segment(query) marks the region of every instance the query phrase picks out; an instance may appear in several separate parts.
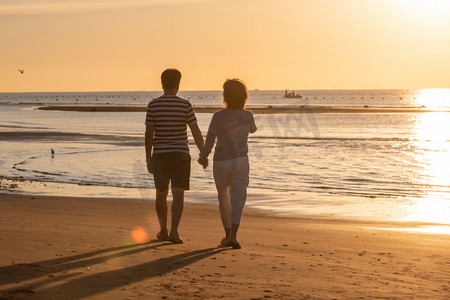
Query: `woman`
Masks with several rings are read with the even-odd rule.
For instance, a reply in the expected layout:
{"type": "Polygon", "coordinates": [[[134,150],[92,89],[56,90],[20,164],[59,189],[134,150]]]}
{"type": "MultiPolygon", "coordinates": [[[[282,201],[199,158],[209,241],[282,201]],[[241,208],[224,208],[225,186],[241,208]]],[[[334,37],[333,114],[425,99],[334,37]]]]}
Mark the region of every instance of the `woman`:
{"type": "Polygon", "coordinates": [[[215,113],[212,118],[207,135],[204,148],[198,162],[204,166],[207,166],[208,156],[212,149],[217,137],[217,143],[213,159],[213,173],[218,195],[220,213],[226,237],[220,243],[224,246],[230,246],[236,249],[240,249],[241,247],[236,237],[247,196],[247,189],[249,182],[249,172],[248,147],[247,143],[249,133],[254,133],[257,128],[254,121],[253,114],[249,111],[244,109],[248,96],[248,90],[244,83],[238,79],[228,79],[223,86],[223,100],[225,108],[215,113]]]}

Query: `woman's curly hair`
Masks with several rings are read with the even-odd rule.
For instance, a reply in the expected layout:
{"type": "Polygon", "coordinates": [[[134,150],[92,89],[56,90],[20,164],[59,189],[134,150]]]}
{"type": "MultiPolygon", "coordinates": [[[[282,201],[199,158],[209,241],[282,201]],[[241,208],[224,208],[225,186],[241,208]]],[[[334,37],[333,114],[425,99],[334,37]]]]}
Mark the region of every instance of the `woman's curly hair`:
{"type": "Polygon", "coordinates": [[[248,98],[248,92],[247,88],[245,84],[242,80],[234,78],[236,79],[228,79],[223,85],[223,101],[226,108],[235,109],[243,109],[248,98]]]}

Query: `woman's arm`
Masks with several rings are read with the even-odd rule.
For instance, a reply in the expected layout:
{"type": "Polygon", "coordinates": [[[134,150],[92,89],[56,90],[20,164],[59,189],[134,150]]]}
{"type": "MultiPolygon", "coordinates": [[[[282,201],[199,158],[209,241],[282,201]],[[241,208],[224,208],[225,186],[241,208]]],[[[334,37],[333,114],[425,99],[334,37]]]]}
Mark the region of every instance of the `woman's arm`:
{"type": "Polygon", "coordinates": [[[206,139],[205,146],[201,154],[201,157],[209,158],[208,157],[215,143],[216,136],[214,133],[210,132],[208,132],[206,139]]]}
{"type": "Polygon", "coordinates": [[[214,146],[216,138],[216,134],[215,125],[216,120],[215,115],[213,115],[208,131],[205,142],[205,145],[202,152],[200,154],[199,163],[203,165],[206,164],[207,166],[208,162],[208,157],[211,151],[214,146]]]}

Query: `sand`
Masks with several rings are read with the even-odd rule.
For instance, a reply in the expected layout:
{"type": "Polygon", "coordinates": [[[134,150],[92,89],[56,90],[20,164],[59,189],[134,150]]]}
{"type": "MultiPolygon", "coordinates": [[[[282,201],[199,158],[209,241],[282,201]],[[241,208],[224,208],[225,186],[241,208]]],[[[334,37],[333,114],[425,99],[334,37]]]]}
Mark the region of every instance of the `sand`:
{"type": "MultiPolygon", "coordinates": [[[[444,110],[428,109],[421,107],[400,108],[396,107],[371,107],[367,106],[355,107],[342,107],[320,106],[299,106],[249,106],[246,108],[256,114],[283,114],[306,113],[415,113],[438,112],[450,112],[449,110],[444,110]]],[[[148,106],[130,105],[63,105],[61,106],[44,106],[36,108],[42,110],[75,111],[83,112],[145,112],[148,106]]],[[[220,106],[194,106],[195,113],[213,113],[223,108],[220,106]]]]}
{"type": "MultiPolygon", "coordinates": [[[[242,221],[239,239],[243,248],[239,250],[218,247],[218,243],[223,236],[217,208],[214,198],[211,205],[186,204],[180,230],[185,243],[180,245],[154,240],[158,229],[153,202],[128,199],[97,199],[0,194],[0,299],[231,299],[354,299],[358,298],[407,299],[448,299],[450,295],[450,236],[397,231],[387,231],[380,228],[410,226],[414,224],[324,218],[276,216],[247,209],[242,221]],[[136,238],[142,237],[141,244],[134,241],[131,234],[137,227],[136,238]]],[[[188,191],[188,197],[194,197],[196,192],[188,191]]]]}

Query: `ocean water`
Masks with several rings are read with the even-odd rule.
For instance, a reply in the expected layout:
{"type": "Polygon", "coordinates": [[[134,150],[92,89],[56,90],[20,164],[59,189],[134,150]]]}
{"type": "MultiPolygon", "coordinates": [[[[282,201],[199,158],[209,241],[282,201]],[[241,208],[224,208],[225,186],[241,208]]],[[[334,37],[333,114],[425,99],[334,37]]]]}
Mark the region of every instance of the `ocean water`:
{"type": "MultiPolygon", "coordinates": [[[[438,112],[424,113],[259,114],[254,116],[259,130],[249,138],[249,153],[251,170],[249,206],[280,214],[301,214],[417,221],[450,224],[450,112],[438,112]]],[[[80,104],[109,105],[118,104],[146,105],[148,101],[159,96],[161,92],[104,92],[100,93],[50,93],[0,94],[0,176],[7,179],[30,180],[44,184],[76,186],[75,193],[87,193],[91,196],[108,196],[133,195],[147,199],[152,198],[153,181],[145,169],[144,132],[145,112],[80,112],[35,110],[39,106],[47,105],[80,104]]],[[[450,108],[450,89],[433,89],[427,90],[314,91],[295,91],[303,96],[300,100],[283,98],[284,91],[251,91],[248,105],[286,105],[364,107],[420,107],[445,110],[450,108]]],[[[193,159],[191,181],[191,190],[215,192],[211,168],[204,170],[195,163],[198,153],[191,138],[191,154],[193,159]]],[[[180,96],[188,99],[195,105],[221,105],[221,91],[201,91],[197,92],[181,92],[180,96]]],[[[199,126],[205,135],[212,113],[198,113],[199,126]]],[[[22,192],[44,192],[33,185],[22,185],[22,192]]],[[[188,201],[209,201],[215,204],[215,199],[194,199],[187,197],[188,201]]],[[[63,189],[47,189],[48,193],[64,193],[63,189]]]]}

